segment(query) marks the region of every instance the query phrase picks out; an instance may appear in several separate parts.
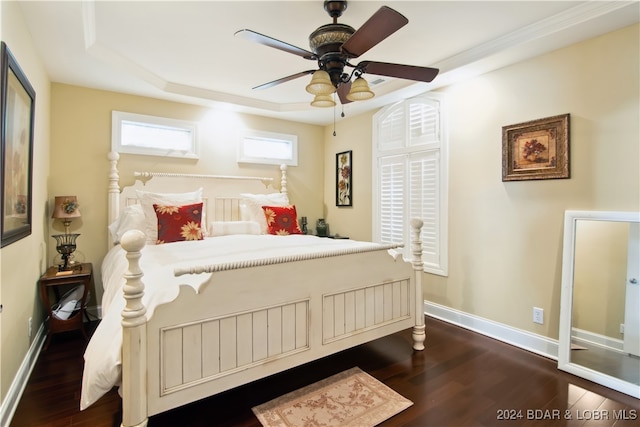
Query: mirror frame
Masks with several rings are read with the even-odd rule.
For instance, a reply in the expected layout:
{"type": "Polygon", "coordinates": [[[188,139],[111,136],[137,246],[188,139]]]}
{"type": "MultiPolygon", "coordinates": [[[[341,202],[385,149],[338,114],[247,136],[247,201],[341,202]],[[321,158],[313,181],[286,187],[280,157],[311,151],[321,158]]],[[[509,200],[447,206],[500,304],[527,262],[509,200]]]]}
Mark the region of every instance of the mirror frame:
{"type": "Polygon", "coordinates": [[[558,369],[562,370],[634,397],[640,399],[640,386],[571,362],[570,357],[572,321],[575,256],[576,225],[578,220],[621,222],[640,222],[640,212],[590,211],[575,211],[570,210],[565,211],[564,226],[561,297],[559,326],[558,369]]]}

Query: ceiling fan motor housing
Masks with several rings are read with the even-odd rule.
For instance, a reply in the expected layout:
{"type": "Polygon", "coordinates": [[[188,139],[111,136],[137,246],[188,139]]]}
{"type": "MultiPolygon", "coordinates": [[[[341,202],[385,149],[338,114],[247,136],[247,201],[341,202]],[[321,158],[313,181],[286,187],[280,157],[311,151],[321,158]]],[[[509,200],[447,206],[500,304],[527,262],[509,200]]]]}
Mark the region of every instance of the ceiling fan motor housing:
{"type": "Polygon", "coordinates": [[[355,33],[355,29],[350,26],[345,24],[334,23],[321,26],[312,33],[309,37],[309,42],[312,52],[314,52],[318,58],[320,68],[328,72],[336,88],[342,80],[341,76],[344,68],[347,62],[347,58],[341,51],[341,45],[345,42],[355,33]]]}

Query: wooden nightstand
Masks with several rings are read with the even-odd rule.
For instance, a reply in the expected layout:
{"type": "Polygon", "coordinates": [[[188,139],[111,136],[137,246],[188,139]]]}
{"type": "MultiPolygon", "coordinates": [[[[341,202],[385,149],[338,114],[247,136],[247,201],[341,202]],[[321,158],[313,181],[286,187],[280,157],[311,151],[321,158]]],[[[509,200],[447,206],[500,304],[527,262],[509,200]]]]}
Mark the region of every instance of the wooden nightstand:
{"type": "Polygon", "coordinates": [[[52,335],[61,332],[80,330],[86,340],[88,338],[83,323],[83,317],[85,314],[85,306],[89,290],[93,285],[92,263],[82,263],[70,271],[62,272],[58,272],[57,266],[49,267],[47,271],[43,274],[39,281],[42,300],[49,317],[49,328],[44,347],[45,351],[47,349],[52,335]],[[73,290],[74,286],[83,285],[84,287],[79,309],[64,320],[65,314],[55,315],[52,306],[60,301],[61,295],[65,295],[61,291],[73,290]],[[55,296],[55,301],[50,300],[50,290],[55,296]]]}

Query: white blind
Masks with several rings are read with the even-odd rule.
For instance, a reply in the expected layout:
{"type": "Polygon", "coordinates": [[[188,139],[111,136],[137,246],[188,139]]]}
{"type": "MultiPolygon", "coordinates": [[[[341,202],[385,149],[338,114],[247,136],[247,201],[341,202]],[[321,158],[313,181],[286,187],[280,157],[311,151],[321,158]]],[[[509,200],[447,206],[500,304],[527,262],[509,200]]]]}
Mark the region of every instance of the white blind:
{"type": "Polygon", "coordinates": [[[406,180],[405,165],[406,161],[405,156],[388,156],[380,159],[379,166],[379,176],[380,200],[379,204],[380,230],[380,242],[387,244],[405,242],[405,228],[404,219],[406,210],[405,205],[405,194],[406,180]]]}
{"type": "Polygon", "coordinates": [[[440,236],[438,224],[439,216],[439,190],[440,186],[439,173],[439,155],[437,151],[421,152],[412,154],[409,160],[410,192],[409,202],[410,210],[410,218],[419,218],[423,220],[423,226],[421,234],[423,257],[423,261],[432,266],[439,266],[439,246],[440,236]]]}
{"type": "Polygon", "coordinates": [[[434,142],[439,142],[439,117],[438,102],[429,103],[424,101],[417,102],[413,101],[408,104],[409,112],[409,123],[408,123],[410,139],[408,145],[412,146],[434,142]]]}
{"type": "Polygon", "coordinates": [[[380,137],[378,140],[378,150],[383,151],[405,147],[406,132],[404,108],[398,108],[391,111],[389,115],[380,121],[379,126],[379,131],[380,137]]]}

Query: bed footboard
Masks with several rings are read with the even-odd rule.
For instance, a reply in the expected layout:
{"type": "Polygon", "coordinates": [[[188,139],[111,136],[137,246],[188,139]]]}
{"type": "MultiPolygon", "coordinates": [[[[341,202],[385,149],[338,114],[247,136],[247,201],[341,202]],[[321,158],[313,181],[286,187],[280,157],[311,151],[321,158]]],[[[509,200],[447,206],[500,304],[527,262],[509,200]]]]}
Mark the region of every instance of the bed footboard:
{"type": "Polygon", "coordinates": [[[143,302],[144,286],[139,261],[145,238],[141,232],[130,231],[121,240],[129,262],[124,291],[126,304],[122,314],[123,340],[122,369],[123,427],[145,427],[150,416],[325,356],[411,327],[415,350],[424,350],[425,332],[422,286],[423,266],[420,239],[421,220],[411,220],[412,233],[411,262],[406,264],[400,257],[392,257],[384,250],[345,255],[331,259],[307,259],[287,264],[287,277],[294,281],[281,287],[282,269],[277,264],[214,272],[206,285],[197,295],[191,287],[183,286],[177,299],[171,303],[158,306],[148,322],[143,302]],[[323,271],[319,278],[309,277],[309,271],[323,271]]]}

